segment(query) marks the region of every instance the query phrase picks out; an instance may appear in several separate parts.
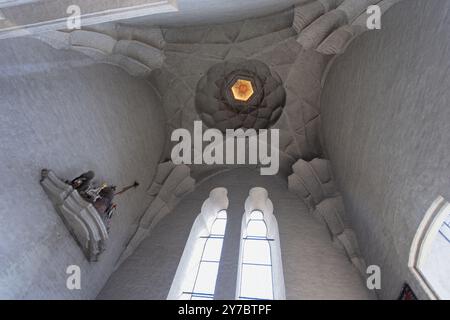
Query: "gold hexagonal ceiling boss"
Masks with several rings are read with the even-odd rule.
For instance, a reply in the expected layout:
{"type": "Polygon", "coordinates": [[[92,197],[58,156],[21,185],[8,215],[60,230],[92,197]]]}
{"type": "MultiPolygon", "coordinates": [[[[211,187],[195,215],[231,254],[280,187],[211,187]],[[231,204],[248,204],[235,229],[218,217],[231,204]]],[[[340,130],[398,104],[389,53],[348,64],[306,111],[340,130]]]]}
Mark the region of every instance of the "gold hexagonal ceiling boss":
{"type": "Polygon", "coordinates": [[[254,92],[253,86],[251,81],[248,80],[238,79],[235,83],[231,88],[233,95],[234,98],[239,101],[247,101],[253,96],[254,92]]]}

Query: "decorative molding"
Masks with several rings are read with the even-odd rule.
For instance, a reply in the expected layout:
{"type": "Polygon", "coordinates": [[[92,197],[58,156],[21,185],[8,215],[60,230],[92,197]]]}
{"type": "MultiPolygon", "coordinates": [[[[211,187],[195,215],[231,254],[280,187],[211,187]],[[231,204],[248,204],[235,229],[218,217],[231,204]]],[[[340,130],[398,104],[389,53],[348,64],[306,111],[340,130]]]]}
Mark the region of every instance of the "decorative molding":
{"type": "Polygon", "coordinates": [[[294,14],[293,27],[298,34],[298,42],[306,49],[312,49],[324,55],[335,55],[342,54],[353,40],[363,33],[369,30],[366,25],[368,16],[366,12],[367,7],[375,4],[379,6],[382,14],[389,10],[393,5],[404,0],[317,0],[306,4],[301,4],[295,7],[294,14]]]}
{"type": "Polygon", "coordinates": [[[360,273],[364,279],[366,275],[366,263],[361,254],[356,235],[352,229],[348,225],[343,199],[338,190],[332,174],[331,166],[329,160],[316,158],[308,162],[304,160],[300,159],[293,165],[293,174],[288,177],[288,186],[289,190],[301,198],[309,208],[314,217],[328,228],[332,241],[344,250],[350,261],[360,273]]]}
{"type": "Polygon", "coordinates": [[[79,30],[75,30],[71,32],[55,31],[42,33],[32,36],[35,38],[48,44],[56,49],[71,49],[80,52],[101,63],[105,63],[115,65],[120,67],[131,75],[138,77],[144,77],[149,76],[152,70],[161,68],[165,59],[164,51],[159,47],[164,47],[164,43],[160,29],[149,29],[148,33],[145,37],[141,37],[140,30],[128,29],[118,24],[109,24],[109,28],[103,27],[103,29],[92,27],[88,29],[79,30]]]}
{"type": "Polygon", "coordinates": [[[141,242],[149,235],[152,230],[160,221],[163,218],[172,211],[185,194],[192,192],[195,188],[195,181],[190,175],[190,168],[185,165],[176,165],[169,161],[158,165],[157,171],[154,180],[149,188],[148,192],[153,198],[152,202],[140,219],[133,234],[130,238],[116,264],[116,268],[131,255],[141,242]]]}
{"type": "Polygon", "coordinates": [[[280,243],[278,224],[274,212],[274,207],[272,202],[269,197],[268,191],[264,188],[260,187],[254,187],[249,191],[249,195],[245,202],[245,211],[242,218],[241,226],[240,243],[238,268],[236,280],[236,300],[240,300],[243,268],[245,239],[247,236],[247,227],[252,214],[255,211],[260,211],[267,229],[267,232],[265,238],[270,248],[272,281],[273,300],[286,300],[285,284],[280,243]]]}
{"type": "Polygon", "coordinates": [[[74,238],[86,257],[90,262],[97,261],[100,255],[106,248],[106,242],[108,239],[108,231],[102,219],[93,205],[82,198],[76,190],[56,176],[53,171],[47,170],[43,170],[41,184],[44,190],[50,199],[65,225],[74,238]]]}
{"type": "Polygon", "coordinates": [[[203,246],[198,246],[198,241],[200,237],[205,237],[210,235],[212,226],[217,216],[220,212],[228,209],[229,204],[227,188],[219,187],[214,189],[210,192],[209,196],[203,203],[199,214],[192,225],[190,234],[187,241],[168,294],[167,299],[170,300],[181,300],[185,299],[183,287],[186,287],[186,277],[193,278],[188,275],[194,273],[199,267],[203,246]]]}
{"type": "Polygon", "coordinates": [[[435,300],[439,299],[438,294],[434,291],[432,287],[420,270],[421,265],[430,250],[431,244],[431,240],[429,235],[437,233],[444,220],[445,216],[441,214],[449,210],[450,204],[440,195],[432,204],[426,213],[419,226],[416,234],[411,245],[410,253],[408,263],[409,269],[421,286],[431,300],[435,300]]]}
{"type": "MultiPolygon", "coordinates": [[[[67,19],[69,16],[66,12],[66,8],[70,5],[79,5],[81,9],[81,23],[83,27],[96,24],[158,14],[179,11],[175,0],[146,0],[134,1],[142,3],[137,5],[112,8],[108,8],[103,2],[95,2],[84,0],[62,0],[57,2],[49,3],[45,1],[22,4],[20,8],[12,7],[5,8],[3,11],[5,18],[8,22],[5,26],[0,25],[0,39],[29,35],[48,31],[63,30],[67,28],[67,19]],[[87,13],[86,8],[95,7],[87,13]]],[[[119,4],[127,1],[119,0],[119,4]]]]}

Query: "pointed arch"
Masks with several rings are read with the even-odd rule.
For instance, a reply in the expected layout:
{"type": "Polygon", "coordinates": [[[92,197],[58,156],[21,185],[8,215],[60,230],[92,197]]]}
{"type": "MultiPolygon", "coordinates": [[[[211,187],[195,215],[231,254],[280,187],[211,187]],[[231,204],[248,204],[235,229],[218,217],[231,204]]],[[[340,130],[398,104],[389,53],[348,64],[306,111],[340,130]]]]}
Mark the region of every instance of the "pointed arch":
{"type": "Polygon", "coordinates": [[[221,255],[223,240],[226,228],[228,203],[227,190],[224,188],[216,188],[211,191],[208,199],[203,203],[202,208],[193,225],[168,295],[167,299],[172,300],[213,300],[215,289],[221,255]]]}
{"type": "Polygon", "coordinates": [[[249,196],[245,203],[245,212],[243,216],[241,228],[241,238],[237,281],[236,290],[236,299],[255,300],[255,299],[274,300],[281,300],[286,298],[279,236],[277,221],[273,213],[273,205],[271,201],[268,197],[268,193],[266,189],[258,187],[250,190],[249,196]]]}

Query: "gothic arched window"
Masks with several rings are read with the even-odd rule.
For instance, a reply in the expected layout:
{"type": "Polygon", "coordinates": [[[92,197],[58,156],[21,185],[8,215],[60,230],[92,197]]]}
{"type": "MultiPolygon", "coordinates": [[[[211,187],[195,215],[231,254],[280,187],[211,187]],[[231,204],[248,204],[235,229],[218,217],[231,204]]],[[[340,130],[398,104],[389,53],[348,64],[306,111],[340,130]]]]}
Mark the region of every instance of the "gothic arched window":
{"type": "Polygon", "coordinates": [[[440,196],[431,206],[420,224],[412,245],[409,260],[409,267],[423,288],[431,299],[450,299],[450,203],[440,196]]]}
{"type": "Polygon", "coordinates": [[[169,292],[168,299],[194,300],[212,300],[214,297],[215,288],[218,272],[227,220],[227,214],[226,210],[228,206],[227,192],[225,188],[217,188],[212,190],[209,197],[204,203],[201,210],[193,225],[170,290],[169,292]]]}
{"type": "Polygon", "coordinates": [[[249,300],[262,299],[268,300],[277,299],[285,299],[284,279],[281,260],[281,255],[277,221],[273,213],[273,205],[268,196],[267,191],[263,188],[253,188],[245,204],[245,211],[242,222],[241,233],[241,239],[236,296],[237,299],[251,299],[249,300]]]}

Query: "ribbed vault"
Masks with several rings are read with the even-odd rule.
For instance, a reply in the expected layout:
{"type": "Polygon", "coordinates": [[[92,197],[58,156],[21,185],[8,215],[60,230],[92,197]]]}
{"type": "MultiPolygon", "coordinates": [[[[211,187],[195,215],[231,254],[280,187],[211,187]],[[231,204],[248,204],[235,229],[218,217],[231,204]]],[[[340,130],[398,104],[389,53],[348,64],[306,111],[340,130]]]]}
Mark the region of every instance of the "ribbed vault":
{"type": "MultiPolygon", "coordinates": [[[[316,163],[315,159],[325,157],[321,136],[321,98],[323,82],[335,57],[344,53],[350,42],[366,31],[367,5],[378,4],[383,13],[400,0],[319,0],[309,2],[302,1],[299,5],[271,15],[222,24],[182,27],[149,26],[126,23],[110,23],[95,25],[72,31],[63,30],[39,34],[36,38],[62,50],[75,50],[97,62],[116,66],[153,87],[159,96],[158,103],[165,115],[166,138],[165,147],[146,194],[150,200],[144,211],[128,223],[132,231],[124,235],[120,241],[123,251],[110,259],[111,264],[127,266],[127,260],[154,230],[161,235],[163,229],[157,229],[159,222],[178,209],[177,204],[185,195],[194,189],[195,179],[201,195],[203,185],[199,183],[224,170],[224,166],[210,167],[201,165],[177,166],[168,161],[172,145],[170,137],[172,131],[181,127],[193,133],[195,120],[203,120],[205,128],[217,128],[223,132],[227,129],[246,128],[274,128],[280,130],[280,175],[283,182],[292,174],[296,178],[291,167],[296,163],[316,163]],[[233,90],[240,80],[251,83],[243,90],[252,90],[247,99],[238,100],[233,90]]],[[[301,205],[301,219],[294,218],[296,231],[307,232],[299,222],[303,219],[316,229],[320,244],[331,256],[339,266],[341,274],[353,284],[344,297],[371,297],[360,284],[354,260],[360,261],[362,257],[348,257],[348,249],[337,240],[344,232],[328,237],[325,221],[312,221],[308,215],[318,210],[301,205]]],[[[286,204],[293,195],[279,196],[287,186],[272,189],[292,212],[295,208],[286,204]]],[[[320,292],[313,292],[308,296],[289,286],[291,297],[320,297],[320,292]]],[[[302,196],[296,200],[302,203],[309,197],[297,184],[294,189],[302,196]]],[[[321,257],[314,256],[312,265],[303,264],[304,271],[319,264],[321,257]]],[[[338,297],[343,283],[338,283],[330,297],[338,297]]],[[[295,240],[285,237],[290,251],[295,251],[295,240]]],[[[288,268],[294,269],[297,260],[286,257],[288,268]]],[[[102,293],[106,298],[115,282],[114,278],[102,293]]],[[[281,220],[289,230],[289,212],[281,220]]],[[[224,172],[225,180],[237,173],[224,172]]],[[[290,270],[293,281],[298,281],[294,273],[290,270]]],[[[254,173],[244,172],[246,176],[252,177],[254,173]]],[[[314,244],[314,236],[306,240],[314,244]]],[[[317,172],[309,170],[313,178],[317,172]]],[[[262,182],[270,185],[270,178],[262,182]]]]}

